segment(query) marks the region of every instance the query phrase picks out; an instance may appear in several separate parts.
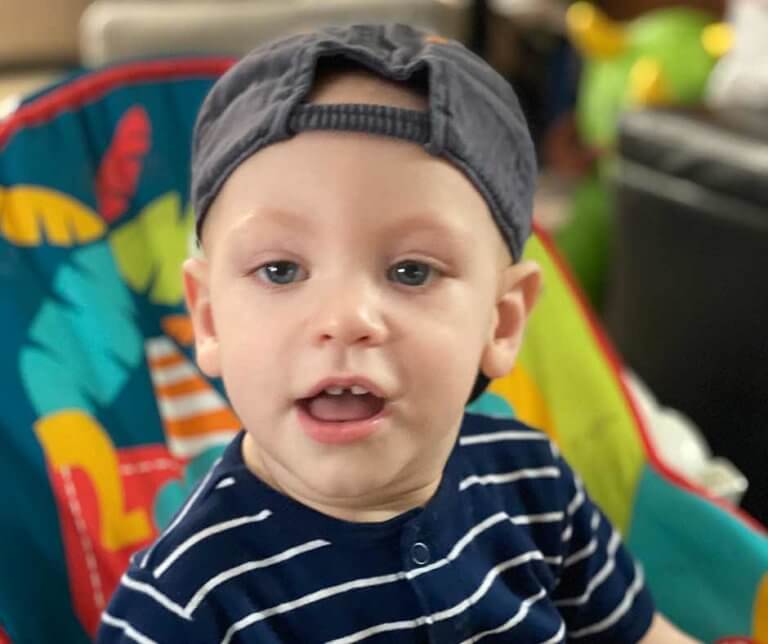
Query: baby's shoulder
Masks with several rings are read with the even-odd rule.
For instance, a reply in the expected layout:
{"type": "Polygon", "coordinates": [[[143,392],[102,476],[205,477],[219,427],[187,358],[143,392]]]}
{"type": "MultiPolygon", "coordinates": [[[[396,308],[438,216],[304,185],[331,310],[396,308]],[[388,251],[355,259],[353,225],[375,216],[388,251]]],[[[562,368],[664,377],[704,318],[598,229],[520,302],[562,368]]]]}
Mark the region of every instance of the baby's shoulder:
{"type": "MultiPolygon", "coordinates": [[[[170,523],[150,546],[134,554],[110,603],[109,612],[116,620],[130,619],[147,628],[146,632],[175,633],[184,632],[183,641],[219,641],[223,625],[230,625],[240,615],[263,608],[272,598],[239,591],[253,586],[271,588],[270,583],[262,584],[264,572],[293,544],[284,541],[277,517],[281,514],[272,510],[259,485],[249,473],[223,472],[214,467],[196,488],[170,523]]],[[[182,641],[174,637],[163,641],[182,641]]]]}
{"type": "Polygon", "coordinates": [[[495,417],[468,412],[465,416],[460,434],[458,449],[463,472],[459,487],[460,492],[467,494],[475,505],[493,504],[513,513],[562,512],[574,492],[571,472],[560,456],[559,450],[546,434],[515,419],[495,417]]]}
{"type": "Polygon", "coordinates": [[[459,443],[463,453],[473,461],[489,460],[500,466],[515,467],[554,465],[559,455],[558,450],[547,434],[514,418],[493,416],[485,414],[467,412],[464,417],[460,432],[459,443]]]}
{"type": "Polygon", "coordinates": [[[203,587],[223,571],[233,569],[244,562],[244,558],[255,561],[270,554],[269,544],[275,540],[274,515],[267,502],[260,502],[259,485],[247,472],[239,476],[224,472],[214,467],[191,494],[174,517],[152,544],[132,555],[130,566],[122,581],[130,585],[132,578],[144,582],[182,602],[190,602],[189,590],[203,587]]]}

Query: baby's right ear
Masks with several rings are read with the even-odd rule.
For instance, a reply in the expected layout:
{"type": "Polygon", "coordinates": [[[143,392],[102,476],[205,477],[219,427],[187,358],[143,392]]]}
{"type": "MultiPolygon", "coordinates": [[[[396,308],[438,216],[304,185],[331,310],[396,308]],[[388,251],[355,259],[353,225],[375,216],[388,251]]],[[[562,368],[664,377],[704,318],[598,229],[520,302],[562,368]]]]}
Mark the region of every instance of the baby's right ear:
{"type": "Polygon", "coordinates": [[[214,322],[210,294],[210,274],[208,260],[202,257],[193,257],[186,260],[183,265],[183,278],[186,303],[193,326],[195,343],[196,361],[201,370],[209,377],[220,377],[219,345],[214,322]]]}

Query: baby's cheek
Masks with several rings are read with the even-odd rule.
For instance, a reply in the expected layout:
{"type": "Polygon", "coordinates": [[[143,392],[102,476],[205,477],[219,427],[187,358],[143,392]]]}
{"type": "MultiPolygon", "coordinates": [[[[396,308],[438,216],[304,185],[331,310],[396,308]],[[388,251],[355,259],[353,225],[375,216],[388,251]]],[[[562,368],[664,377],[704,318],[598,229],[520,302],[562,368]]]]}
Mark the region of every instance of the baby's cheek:
{"type": "Polygon", "coordinates": [[[424,376],[428,382],[426,396],[433,398],[440,404],[444,406],[456,401],[456,408],[461,409],[473,386],[479,370],[480,354],[479,343],[476,338],[455,337],[449,340],[435,342],[434,349],[429,357],[423,356],[419,363],[424,371],[424,376]]]}

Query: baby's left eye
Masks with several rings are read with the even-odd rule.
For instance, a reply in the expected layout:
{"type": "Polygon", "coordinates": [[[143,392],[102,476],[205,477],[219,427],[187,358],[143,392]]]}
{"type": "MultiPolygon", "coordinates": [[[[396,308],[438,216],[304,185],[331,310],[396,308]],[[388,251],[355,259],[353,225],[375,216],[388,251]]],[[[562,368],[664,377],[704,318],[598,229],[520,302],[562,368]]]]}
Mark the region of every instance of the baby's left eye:
{"type": "Polygon", "coordinates": [[[422,286],[434,277],[435,271],[433,267],[426,263],[414,260],[405,260],[394,265],[388,271],[388,279],[403,285],[410,286],[422,286]]]}

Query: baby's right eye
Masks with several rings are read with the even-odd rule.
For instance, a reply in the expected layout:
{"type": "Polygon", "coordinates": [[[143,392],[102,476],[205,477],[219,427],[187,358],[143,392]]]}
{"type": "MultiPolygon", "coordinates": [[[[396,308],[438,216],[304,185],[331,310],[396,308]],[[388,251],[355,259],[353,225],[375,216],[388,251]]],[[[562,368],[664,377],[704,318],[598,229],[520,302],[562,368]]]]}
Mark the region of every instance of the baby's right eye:
{"type": "Polygon", "coordinates": [[[306,280],[308,276],[305,270],[295,262],[284,260],[268,262],[257,268],[255,272],[261,280],[278,285],[286,285],[294,282],[306,280]]]}

